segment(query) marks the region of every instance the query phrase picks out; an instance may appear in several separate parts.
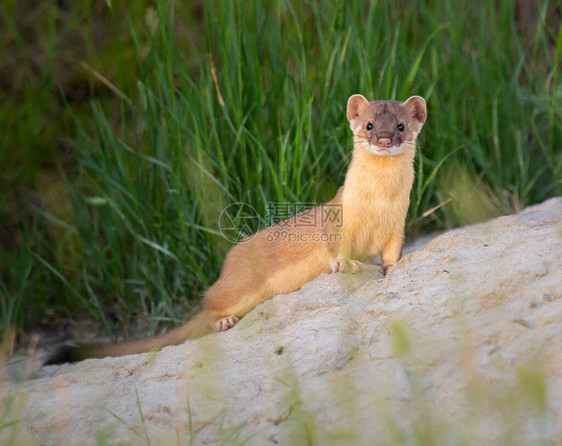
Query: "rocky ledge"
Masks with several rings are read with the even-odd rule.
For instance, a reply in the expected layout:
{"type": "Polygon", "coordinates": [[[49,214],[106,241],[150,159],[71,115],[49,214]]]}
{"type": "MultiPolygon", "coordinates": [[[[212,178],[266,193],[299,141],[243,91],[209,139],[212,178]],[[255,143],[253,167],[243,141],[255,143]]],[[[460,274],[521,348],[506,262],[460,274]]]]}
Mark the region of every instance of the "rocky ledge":
{"type": "Polygon", "coordinates": [[[425,248],[407,255],[383,278],[377,265],[358,275],[323,275],[292,294],[280,295],[256,308],[232,330],[166,348],[157,354],[84,361],[74,365],[44,367],[35,378],[19,382],[4,380],[0,387],[3,411],[0,420],[0,443],[14,437],[14,444],[213,444],[286,445],[309,444],[498,444],[555,444],[562,436],[562,198],[555,198],[515,215],[445,233],[431,241],[425,248]]]}

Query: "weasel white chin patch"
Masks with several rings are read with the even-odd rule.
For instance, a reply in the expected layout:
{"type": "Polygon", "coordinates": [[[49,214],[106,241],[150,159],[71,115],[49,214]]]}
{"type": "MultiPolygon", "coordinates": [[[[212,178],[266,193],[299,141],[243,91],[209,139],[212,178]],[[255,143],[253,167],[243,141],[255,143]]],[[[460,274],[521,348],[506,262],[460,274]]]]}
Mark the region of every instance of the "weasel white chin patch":
{"type": "Polygon", "coordinates": [[[404,149],[403,145],[396,146],[392,146],[389,148],[385,148],[377,146],[378,145],[368,144],[370,145],[365,149],[370,153],[377,156],[394,156],[400,154],[404,149]]]}

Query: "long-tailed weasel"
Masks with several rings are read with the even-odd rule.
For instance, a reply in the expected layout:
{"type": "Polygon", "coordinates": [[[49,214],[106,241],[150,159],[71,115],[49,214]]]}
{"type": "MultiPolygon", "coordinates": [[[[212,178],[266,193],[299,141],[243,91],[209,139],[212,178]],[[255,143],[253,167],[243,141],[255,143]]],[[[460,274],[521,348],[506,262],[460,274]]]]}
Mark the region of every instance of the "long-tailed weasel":
{"type": "Polygon", "coordinates": [[[426,106],[423,98],[415,95],[402,103],[397,101],[368,101],[361,95],[350,96],[347,105],[347,118],[353,133],[353,155],[344,183],[331,202],[303,212],[283,222],[262,230],[249,239],[233,247],[227,255],[219,278],[206,292],[202,311],[172,332],[147,339],[113,344],[67,347],[50,358],[48,364],[80,360],[90,357],[121,356],[179,344],[190,338],[198,337],[214,329],[218,331],[229,330],[243,316],[262,302],[276,295],[293,292],[322,273],[339,272],[358,272],[369,258],[381,253],[384,272],[400,259],[403,245],[405,221],[414,174],[413,164],[416,138],[426,120],[426,106]]]}

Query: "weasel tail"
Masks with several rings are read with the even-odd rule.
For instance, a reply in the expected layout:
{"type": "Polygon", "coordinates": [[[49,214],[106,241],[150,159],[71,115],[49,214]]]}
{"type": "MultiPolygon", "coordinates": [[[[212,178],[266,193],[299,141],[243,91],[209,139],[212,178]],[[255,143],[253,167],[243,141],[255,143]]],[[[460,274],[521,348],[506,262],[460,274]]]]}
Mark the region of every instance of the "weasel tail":
{"type": "Polygon", "coordinates": [[[260,303],[277,295],[293,292],[323,273],[354,273],[360,271],[368,259],[381,254],[384,274],[400,259],[404,240],[405,222],[414,176],[413,166],[417,137],[426,120],[426,100],[414,95],[404,102],[392,101],[369,101],[361,95],[350,96],[347,105],[347,118],[353,134],[353,155],[344,183],[332,201],[297,214],[285,221],[264,229],[233,247],[227,254],[218,280],[207,291],[201,312],[170,333],[148,339],[116,344],[88,345],[62,349],[46,362],[50,364],[80,360],[91,357],[119,356],[151,351],[170,345],[176,345],[214,330],[223,331],[230,329],[246,314],[260,303]]]}
{"type": "Polygon", "coordinates": [[[45,363],[45,365],[56,364],[67,362],[75,362],[90,358],[116,357],[147,352],[159,350],[164,347],[171,345],[178,345],[189,339],[199,337],[209,333],[212,331],[205,314],[201,312],[195,315],[184,324],[169,332],[149,338],[119,343],[112,343],[93,345],[65,346],[58,349],[45,363]]]}

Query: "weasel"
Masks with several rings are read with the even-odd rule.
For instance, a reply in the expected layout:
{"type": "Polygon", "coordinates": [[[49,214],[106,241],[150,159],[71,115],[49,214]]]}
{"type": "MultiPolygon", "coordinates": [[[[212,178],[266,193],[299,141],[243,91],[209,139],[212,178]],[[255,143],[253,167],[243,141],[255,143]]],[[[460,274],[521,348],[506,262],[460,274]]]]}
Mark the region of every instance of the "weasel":
{"type": "Polygon", "coordinates": [[[353,153],[344,184],[329,203],[302,212],[285,221],[261,230],[250,238],[236,245],[228,252],[219,278],[206,292],[202,311],[172,332],[145,339],[114,344],[88,345],[63,348],[48,360],[46,364],[76,361],[91,357],[120,356],[144,352],[170,345],[176,345],[214,330],[223,331],[230,329],[247,313],[259,304],[275,295],[293,292],[322,273],[339,272],[355,273],[361,270],[365,261],[380,253],[382,260],[384,273],[401,258],[404,239],[405,222],[414,175],[413,164],[417,137],[426,120],[426,105],[423,97],[413,96],[402,103],[397,101],[368,101],[363,95],[355,94],[348,99],[347,116],[353,135],[353,153]]]}

